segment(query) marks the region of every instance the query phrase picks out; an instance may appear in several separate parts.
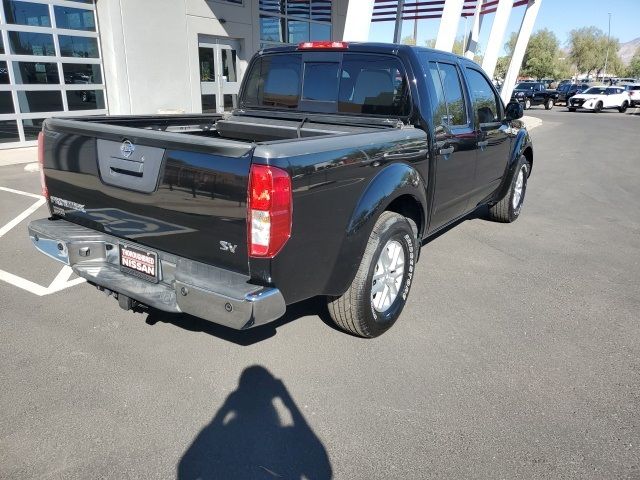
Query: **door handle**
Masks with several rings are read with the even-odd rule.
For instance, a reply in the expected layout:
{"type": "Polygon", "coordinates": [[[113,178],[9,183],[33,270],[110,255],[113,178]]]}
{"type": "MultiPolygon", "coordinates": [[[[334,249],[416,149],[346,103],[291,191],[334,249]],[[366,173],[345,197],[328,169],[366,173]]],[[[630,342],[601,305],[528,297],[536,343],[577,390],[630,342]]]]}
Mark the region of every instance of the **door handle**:
{"type": "Polygon", "coordinates": [[[488,140],[483,140],[485,141],[481,141],[477,142],[477,146],[482,150],[488,145],[488,140]]]}
{"type": "Polygon", "coordinates": [[[392,153],[393,152],[388,152],[383,155],[383,158],[396,160],[399,159],[403,159],[407,160],[418,159],[426,156],[427,152],[427,149],[421,149],[419,150],[414,150],[402,152],[398,152],[392,153]]]}
{"type": "Polygon", "coordinates": [[[438,155],[441,155],[446,156],[452,154],[454,151],[454,146],[450,146],[445,148],[440,148],[438,151],[438,155]]]}

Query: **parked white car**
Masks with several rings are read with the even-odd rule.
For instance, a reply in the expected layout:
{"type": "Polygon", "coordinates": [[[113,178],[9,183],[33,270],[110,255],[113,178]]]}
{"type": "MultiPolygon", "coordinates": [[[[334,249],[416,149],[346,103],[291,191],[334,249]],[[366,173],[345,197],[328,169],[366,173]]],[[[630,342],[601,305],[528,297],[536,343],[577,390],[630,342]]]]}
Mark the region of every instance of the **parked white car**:
{"type": "Polygon", "coordinates": [[[635,84],[626,85],[625,87],[629,93],[630,99],[630,107],[640,106],[640,83],[633,83],[635,84]]]}
{"type": "Polygon", "coordinates": [[[609,109],[616,108],[619,112],[624,113],[630,105],[630,100],[629,93],[622,87],[611,86],[607,87],[603,86],[594,86],[577,95],[573,96],[567,106],[570,111],[574,111],[579,108],[592,111],[598,113],[604,109],[609,109]]]}

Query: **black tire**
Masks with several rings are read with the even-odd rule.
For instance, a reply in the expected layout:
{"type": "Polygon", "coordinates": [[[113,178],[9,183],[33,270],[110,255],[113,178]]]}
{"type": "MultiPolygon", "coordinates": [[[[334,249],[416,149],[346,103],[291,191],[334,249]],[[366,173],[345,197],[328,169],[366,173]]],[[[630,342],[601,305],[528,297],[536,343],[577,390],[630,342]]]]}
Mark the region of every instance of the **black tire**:
{"type": "Polygon", "coordinates": [[[575,112],[576,110],[576,108],[572,107],[568,107],[568,110],[571,112],[575,112]]]}
{"type": "Polygon", "coordinates": [[[600,113],[602,111],[603,105],[601,101],[598,101],[594,108],[594,112],[596,113],[600,113]]]}
{"type": "Polygon", "coordinates": [[[544,108],[547,110],[553,109],[554,103],[553,99],[549,98],[545,101],[544,108]]]}
{"type": "Polygon", "coordinates": [[[624,113],[626,112],[628,107],[628,104],[625,100],[623,103],[618,109],[620,113],[624,113]]]}
{"type": "Polygon", "coordinates": [[[491,220],[503,223],[510,223],[515,221],[520,215],[526,192],[527,183],[530,167],[525,156],[521,156],[518,163],[511,181],[510,187],[506,195],[499,202],[489,207],[489,217],[491,220]],[[518,177],[521,171],[523,175],[520,199],[514,207],[514,198],[518,177]]]}
{"type": "Polygon", "coordinates": [[[377,221],[369,239],[358,270],[348,290],[341,296],[327,298],[328,311],[332,319],[339,328],[357,336],[368,338],[377,337],[389,329],[396,321],[400,315],[406,303],[412,282],[418,250],[415,225],[412,221],[397,213],[384,211],[377,221]],[[396,298],[384,311],[377,311],[374,307],[372,295],[373,279],[377,264],[383,250],[392,240],[400,244],[404,254],[404,270],[396,298]]]}
{"type": "Polygon", "coordinates": [[[524,110],[527,110],[531,108],[531,100],[527,98],[528,99],[525,99],[523,107],[524,110]]]}

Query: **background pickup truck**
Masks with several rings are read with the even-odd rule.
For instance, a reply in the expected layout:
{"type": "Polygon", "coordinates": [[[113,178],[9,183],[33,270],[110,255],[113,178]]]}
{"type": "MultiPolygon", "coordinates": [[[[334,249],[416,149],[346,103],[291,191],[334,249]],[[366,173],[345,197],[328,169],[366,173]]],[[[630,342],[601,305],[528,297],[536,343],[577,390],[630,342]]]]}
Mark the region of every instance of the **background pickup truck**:
{"type": "Polygon", "coordinates": [[[543,105],[548,110],[552,108],[558,99],[558,92],[555,90],[549,90],[540,82],[521,82],[516,85],[512,94],[511,100],[520,102],[526,110],[532,107],[530,106],[543,105]]]}
{"type": "Polygon", "coordinates": [[[100,290],[113,295],[124,309],[153,309],[188,313],[238,330],[260,325],[284,315],[286,305],[316,296],[326,297],[330,315],[343,330],[365,337],[378,336],[395,322],[406,303],[423,241],[482,205],[489,205],[489,217],[500,222],[513,222],[520,213],[533,160],[530,137],[521,124],[522,108],[517,102],[504,107],[489,79],[476,64],[464,58],[429,49],[397,45],[320,42],[262,50],[251,60],[242,84],[238,108],[230,115],[95,117],[46,120],[39,141],[43,191],[52,216],[29,224],[29,234],[36,248],[66,264],[100,290]]]}

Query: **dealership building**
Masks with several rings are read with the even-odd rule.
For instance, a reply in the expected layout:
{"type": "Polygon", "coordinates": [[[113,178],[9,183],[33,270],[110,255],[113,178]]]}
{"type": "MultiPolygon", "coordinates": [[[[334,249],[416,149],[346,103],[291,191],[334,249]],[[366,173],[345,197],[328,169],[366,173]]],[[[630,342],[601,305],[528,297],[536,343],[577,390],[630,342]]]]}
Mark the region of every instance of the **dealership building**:
{"type": "MultiPolygon", "coordinates": [[[[484,14],[495,12],[491,37],[502,43],[509,12],[514,6],[526,4],[532,15],[526,15],[520,37],[529,40],[525,25],[527,16],[534,19],[541,0],[414,0],[410,3],[401,0],[0,0],[0,149],[33,145],[44,119],[51,116],[150,114],[192,112],[223,112],[236,106],[240,81],[252,55],[263,47],[308,41],[341,40],[366,41],[371,21],[394,21],[398,24],[404,19],[442,18],[436,48],[451,50],[460,17],[471,17],[477,32],[484,14]],[[500,18],[500,7],[507,14],[503,22],[500,18]]],[[[488,49],[484,55],[490,59],[492,51],[488,49]]]]}

